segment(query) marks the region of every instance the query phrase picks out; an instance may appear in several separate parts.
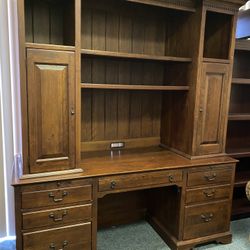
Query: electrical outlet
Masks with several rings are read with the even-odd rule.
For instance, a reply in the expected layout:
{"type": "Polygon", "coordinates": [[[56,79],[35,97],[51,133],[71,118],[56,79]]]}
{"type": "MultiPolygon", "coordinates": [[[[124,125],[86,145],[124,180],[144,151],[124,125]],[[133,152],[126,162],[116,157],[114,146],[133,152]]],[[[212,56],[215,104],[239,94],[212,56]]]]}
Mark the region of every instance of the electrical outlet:
{"type": "Polygon", "coordinates": [[[125,143],[123,142],[113,142],[110,144],[110,148],[113,149],[120,149],[125,147],[125,143]]]}

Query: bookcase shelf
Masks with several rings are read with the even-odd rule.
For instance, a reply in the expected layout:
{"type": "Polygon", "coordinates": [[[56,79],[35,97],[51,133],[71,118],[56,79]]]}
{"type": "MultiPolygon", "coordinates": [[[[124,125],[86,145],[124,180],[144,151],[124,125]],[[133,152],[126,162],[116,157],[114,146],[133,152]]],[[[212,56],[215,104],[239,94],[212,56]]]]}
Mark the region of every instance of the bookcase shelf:
{"type": "Polygon", "coordinates": [[[164,8],[171,8],[178,9],[183,11],[194,12],[196,11],[193,5],[192,1],[186,1],[185,0],[186,4],[184,3],[181,5],[177,5],[170,2],[166,2],[157,0],[126,0],[127,2],[136,3],[147,5],[159,7],[164,8]]]}
{"type": "Polygon", "coordinates": [[[107,57],[123,58],[132,59],[145,60],[160,61],[164,61],[183,62],[192,62],[192,59],[190,58],[184,57],[164,56],[149,55],[145,54],[129,53],[114,52],[110,51],[92,50],[86,49],[82,49],[81,52],[84,55],[107,57]]]}
{"type": "Polygon", "coordinates": [[[107,89],[126,90],[146,90],[165,91],[187,91],[189,90],[189,86],[170,86],[150,85],[137,85],[119,84],[104,84],[86,83],[81,83],[81,88],[86,89],[107,89]]]}
{"type": "Polygon", "coordinates": [[[250,114],[246,114],[242,113],[243,114],[239,114],[235,113],[237,114],[229,114],[228,120],[229,119],[231,121],[245,121],[250,120],[250,114]]]}
{"type": "Polygon", "coordinates": [[[250,84],[250,78],[233,78],[232,81],[233,84],[250,84]]]}

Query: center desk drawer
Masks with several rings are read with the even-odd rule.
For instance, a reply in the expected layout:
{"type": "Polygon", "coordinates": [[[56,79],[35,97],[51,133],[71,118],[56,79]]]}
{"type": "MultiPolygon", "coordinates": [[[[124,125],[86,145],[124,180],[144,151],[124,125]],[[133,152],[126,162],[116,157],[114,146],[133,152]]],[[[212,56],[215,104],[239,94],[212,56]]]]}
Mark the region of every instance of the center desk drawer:
{"type": "Polygon", "coordinates": [[[31,229],[39,227],[46,227],[58,225],[61,225],[65,223],[74,223],[78,222],[78,223],[84,220],[90,220],[92,216],[92,205],[90,204],[84,204],[86,205],[81,205],[69,207],[39,211],[23,213],[22,218],[23,216],[23,229],[31,229]]]}
{"type": "Polygon", "coordinates": [[[108,177],[104,177],[99,179],[99,191],[102,192],[115,190],[130,189],[134,189],[144,187],[156,186],[173,184],[178,183],[182,181],[182,171],[175,170],[173,171],[164,171],[150,172],[134,174],[129,174],[119,175],[108,177]]]}
{"type": "Polygon", "coordinates": [[[67,226],[53,229],[37,231],[29,233],[23,233],[23,250],[33,250],[66,249],[77,250],[75,249],[90,250],[91,248],[91,224],[89,221],[88,223],[84,223],[71,226],[67,226]]]}
{"type": "Polygon", "coordinates": [[[92,185],[87,185],[83,186],[79,186],[68,188],[60,188],[56,189],[39,191],[25,192],[22,193],[22,209],[38,208],[42,207],[59,205],[66,204],[81,202],[91,201],[92,199],[92,185]]]}
{"type": "Polygon", "coordinates": [[[206,185],[211,184],[218,183],[231,183],[233,172],[233,166],[224,166],[226,167],[220,166],[214,166],[212,167],[206,167],[196,171],[192,170],[191,169],[188,173],[188,177],[187,184],[189,187],[192,186],[206,185]]]}

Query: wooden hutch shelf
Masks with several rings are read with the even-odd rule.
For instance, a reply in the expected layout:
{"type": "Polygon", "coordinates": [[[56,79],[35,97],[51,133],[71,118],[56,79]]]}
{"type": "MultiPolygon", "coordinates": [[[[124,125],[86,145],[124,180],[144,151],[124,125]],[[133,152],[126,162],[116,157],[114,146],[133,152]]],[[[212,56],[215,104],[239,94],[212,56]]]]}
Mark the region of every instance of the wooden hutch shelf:
{"type": "MultiPolygon", "coordinates": [[[[197,10],[193,7],[183,5],[185,4],[176,5],[170,2],[165,2],[160,0],[156,1],[152,0],[126,0],[127,2],[143,4],[153,6],[164,8],[170,8],[182,10],[183,11],[194,12],[197,10]]],[[[189,2],[189,5],[193,3],[191,2],[193,1],[186,1],[187,4],[189,2]]]]}
{"type": "Polygon", "coordinates": [[[86,83],[82,83],[81,86],[81,88],[86,89],[107,89],[126,90],[146,90],[165,91],[187,91],[189,90],[189,86],[169,86],[151,85],[137,85],[119,84],[102,84],[86,83]]]}
{"type": "Polygon", "coordinates": [[[233,78],[232,81],[233,84],[250,84],[250,79],[246,78],[233,78]]]}
{"type": "Polygon", "coordinates": [[[96,56],[107,57],[123,58],[130,59],[147,60],[160,61],[164,61],[183,62],[192,62],[192,58],[181,57],[167,56],[160,56],[143,54],[129,53],[114,52],[110,51],[92,50],[86,49],[82,49],[81,52],[84,55],[96,56]]]}
{"type": "Polygon", "coordinates": [[[250,120],[250,114],[229,114],[228,120],[229,119],[231,121],[245,121],[250,120]]]}

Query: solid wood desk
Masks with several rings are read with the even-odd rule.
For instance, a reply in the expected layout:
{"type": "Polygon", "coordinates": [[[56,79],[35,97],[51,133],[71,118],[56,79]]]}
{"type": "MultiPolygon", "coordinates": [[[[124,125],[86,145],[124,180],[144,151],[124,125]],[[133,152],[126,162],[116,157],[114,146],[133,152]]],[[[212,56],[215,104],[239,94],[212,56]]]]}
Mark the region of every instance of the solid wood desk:
{"type": "Polygon", "coordinates": [[[112,157],[105,155],[98,158],[90,158],[81,164],[84,171],[80,174],[65,175],[18,180],[14,183],[16,200],[17,250],[37,249],[96,249],[96,236],[98,228],[132,222],[139,219],[146,219],[156,230],[172,249],[189,249],[198,244],[211,241],[226,243],[231,243],[230,222],[232,195],[235,167],[235,160],[228,157],[223,157],[194,160],[187,159],[162,149],[154,150],[156,151],[132,151],[122,154],[115,152],[112,157]]]}

